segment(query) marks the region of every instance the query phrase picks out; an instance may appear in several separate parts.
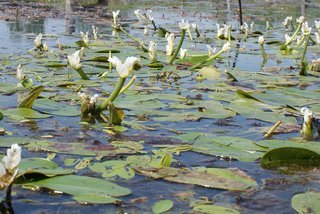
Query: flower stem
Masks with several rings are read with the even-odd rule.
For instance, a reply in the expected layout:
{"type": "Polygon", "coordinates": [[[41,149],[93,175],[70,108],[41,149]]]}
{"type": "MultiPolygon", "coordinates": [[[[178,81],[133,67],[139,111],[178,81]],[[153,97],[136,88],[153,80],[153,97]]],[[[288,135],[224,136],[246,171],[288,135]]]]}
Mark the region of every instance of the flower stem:
{"type": "Polygon", "coordinates": [[[304,49],[302,55],[301,61],[300,64],[301,68],[300,69],[300,73],[298,74],[305,76],[307,75],[307,63],[305,61],[305,57],[307,50],[308,45],[311,33],[307,33],[309,34],[306,36],[304,49]]]}
{"type": "Polygon", "coordinates": [[[260,44],[260,46],[262,53],[264,62],[268,61],[267,60],[267,57],[264,46],[262,45],[264,44],[260,44]]]}
{"type": "Polygon", "coordinates": [[[289,41],[286,42],[285,45],[289,45],[293,42],[300,30],[302,25],[302,23],[299,23],[296,30],[292,36],[289,40],[289,41]]]}
{"type": "Polygon", "coordinates": [[[181,29],[181,34],[182,32],[181,36],[180,41],[177,48],[174,53],[170,60],[169,65],[172,65],[173,62],[176,58],[180,50],[183,43],[186,31],[186,29],[181,29]]]}
{"type": "Polygon", "coordinates": [[[154,28],[154,32],[155,30],[156,32],[157,28],[155,24],[154,20],[151,21],[154,28]]]}
{"type": "Polygon", "coordinates": [[[98,106],[97,107],[95,111],[97,113],[99,113],[104,110],[107,109],[109,102],[113,102],[119,94],[125,82],[126,78],[123,78],[119,77],[117,84],[115,88],[108,98],[104,100],[102,104],[98,106]]]}
{"type": "Polygon", "coordinates": [[[141,41],[131,35],[120,26],[120,31],[122,32],[130,38],[139,44],[141,43],[141,41]]]}
{"type": "Polygon", "coordinates": [[[124,93],[134,82],[136,79],[136,75],[134,75],[126,85],[122,87],[119,93],[120,94],[124,93]]]}
{"type": "Polygon", "coordinates": [[[86,80],[90,80],[90,79],[83,70],[84,69],[80,68],[76,70],[79,75],[80,75],[82,79],[86,80]]]}
{"type": "Polygon", "coordinates": [[[214,55],[213,55],[205,60],[199,63],[198,63],[190,68],[190,70],[194,70],[199,67],[212,60],[216,59],[218,57],[224,52],[222,48],[221,50],[214,55]]]}

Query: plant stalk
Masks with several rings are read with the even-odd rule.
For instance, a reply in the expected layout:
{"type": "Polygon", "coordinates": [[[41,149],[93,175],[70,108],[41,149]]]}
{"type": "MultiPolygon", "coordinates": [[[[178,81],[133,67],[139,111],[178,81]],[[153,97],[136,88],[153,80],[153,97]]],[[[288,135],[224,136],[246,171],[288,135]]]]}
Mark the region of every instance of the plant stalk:
{"type": "Polygon", "coordinates": [[[172,65],[173,62],[176,58],[180,50],[183,43],[186,31],[186,29],[181,29],[181,36],[178,46],[170,60],[169,65],[172,65]]]}

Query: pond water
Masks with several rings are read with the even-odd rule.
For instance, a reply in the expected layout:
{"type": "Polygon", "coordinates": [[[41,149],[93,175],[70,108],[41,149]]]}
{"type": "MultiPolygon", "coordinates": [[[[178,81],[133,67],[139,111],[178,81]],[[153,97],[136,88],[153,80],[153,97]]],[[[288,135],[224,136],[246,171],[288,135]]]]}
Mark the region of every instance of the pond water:
{"type": "MultiPolygon", "coordinates": [[[[300,193],[320,192],[318,162],[305,164],[288,155],[293,164],[278,164],[272,168],[263,165],[261,160],[266,152],[279,148],[305,148],[320,160],[319,137],[306,141],[300,137],[300,127],[303,121],[300,108],[307,105],[315,115],[320,114],[320,73],[309,70],[307,76],[299,75],[299,65],[304,45],[297,47],[293,43],[294,51],[286,54],[279,52],[280,44],[285,43],[284,34],[292,35],[294,31],[290,26],[286,28],[282,23],[287,16],[293,16],[293,26],[302,14],[316,33],[314,21],[319,19],[320,1],[243,1],[243,20],[249,24],[255,22],[247,37],[239,31],[238,1],[193,1],[150,1],[146,0],[130,1],[56,1],[48,2],[0,2],[0,111],[4,116],[0,125],[6,132],[0,139],[2,155],[13,142],[22,145],[22,159],[33,158],[48,158],[57,165],[54,169],[34,169],[33,173],[20,177],[12,187],[11,203],[1,203],[2,211],[21,213],[151,213],[155,203],[166,199],[164,207],[173,202],[173,207],[167,213],[190,213],[208,210],[212,213],[228,212],[235,213],[295,213],[298,209],[293,197],[300,193]],[[140,57],[142,69],[135,72],[137,79],[128,90],[114,101],[114,105],[124,111],[125,117],[120,127],[101,122],[89,123],[80,116],[80,99],[76,93],[83,92],[89,95],[97,94],[101,97],[108,97],[117,82],[118,72],[109,72],[109,63],[96,57],[109,57],[109,51],[123,60],[130,56],[140,57]],[[118,199],[113,203],[98,203],[102,199],[93,192],[84,193],[75,178],[74,187],[66,190],[67,180],[58,185],[53,181],[43,184],[47,176],[62,177],[70,173],[58,171],[58,167],[80,177],[89,177],[112,182],[131,190],[131,194],[111,195],[118,199]],[[172,65],[167,64],[171,58],[165,55],[167,40],[156,32],[150,22],[139,21],[133,12],[138,9],[144,12],[151,8],[155,24],[175,34],[175,48],[178,44],[181,36],[178,24],[182,18],[198,25],[200,37],[191,29],[192,40],[186,35],[183,45],[188,51],[185,59],[176,59],[172,65]],[[138,44],[121,32],[119,38],[112,35],[113,27],[112,11],[120,10],[118,21],[126,31],[147,46],[151,40],[157,42],[159,60],[165,67],[156,69],[149,66],[149,55],[141,50],[138,44]],[[191,71],[191,66],[206,58],[208,44],[220,50],[227,40],[218,39],[216,24],[231,24],[231,49],[199,70],[191,71]],[[43,85],[44,89],[34,104],[32,113],[20,112],[17,106],[31,90],[20,85],[16,77],[16,69],[20,63],[25,73],[33,82],[33,86],[43,85]],[[90,80],[81,80],[77,73],[67,66],[67,56],[79,48],[76,43],[80,38],[80,32],[90,32],[90,42],[81,62],[83,69],[90,76],[90,80]],[[33,39],[40,33],[44,34],[43,40],[49,45],[49,52],[40,53],[34,49],[33,39]],[[221,175],[208,173],[212,169],[237,169],[241,172],[217,179],[221,175]],[[263,34],[266,40],[265,47],[268,60],[264,62],[258,42],[258,37],[263,34]],[[283,123],[270,138],[266,139],[264,135],[279,119],[283,123]],[[99,27],[99,39],[93,40],[92,25],[99,27]],[[150,158],[161,166],[145,164],[150,158]],[[273,25],[266,31],[266,21],[273,25]],[[63,48],[56,47],[58,39],[63,48]],[[170,168],[164,163],[169,160],[170,168]],[[146,26],[148,34],[143,34],[146,26]],[[93,203],[94,196],[97,203],[93,203]]],[[[310,66],[312,60],[319,58],[319,44],[310,42],[305,57],[310,66]]],[[[316,203],[309,202],[309,213],[317,213],[316,203]]],[[[316,42],[316,37],[313,32],[310,37],[316,42]]],[[[4,201],[6,193],[4,189],[1,194],[4,201]]],[[[279,156],[288,156],[279,152],[279,156]]],[[[319,200],[318,194],[313,200],[319,200]]]]}

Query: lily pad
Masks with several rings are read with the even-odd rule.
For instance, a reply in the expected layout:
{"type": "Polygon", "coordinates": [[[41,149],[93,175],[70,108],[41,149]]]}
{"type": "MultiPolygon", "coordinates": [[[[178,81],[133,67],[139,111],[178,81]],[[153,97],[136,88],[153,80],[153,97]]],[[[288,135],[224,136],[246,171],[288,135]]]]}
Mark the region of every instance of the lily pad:
{"type": "Polygon", "coordinates": [[[310,213],[317,213],[320,209],[320,192],[304,192],[306,193],[297,194],[293,196],[291,200],[291,204],[292,208],[298,212],[299,214],[310,213]]]}
{"type": "Polygon", "coordinates": [[[157,202],[152,206],[152,212],[155,214],[160,214],[170,210],[173,206],[173,202],[170,200],[161,200],[157,202]]]}
{"type": "Polygon", "coordinates": [[[205,205],[199,205],[194,207],[193,210],[194,211],[202,213],[213,214],[219,213],[220,214],[240,214],[240,212],[236,210],[229,208],[221,206],[212,205],[208,205],[204,204],[205,205]]]}

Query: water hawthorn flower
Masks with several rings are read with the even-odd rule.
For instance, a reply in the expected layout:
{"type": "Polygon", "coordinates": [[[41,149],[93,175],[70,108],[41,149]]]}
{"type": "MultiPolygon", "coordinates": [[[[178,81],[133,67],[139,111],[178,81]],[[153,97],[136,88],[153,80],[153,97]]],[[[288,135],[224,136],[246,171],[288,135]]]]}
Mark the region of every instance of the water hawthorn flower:
{"type": "Polygon", "coordinates": [[[0,189],[2,189],[10,185],[13,181],[18,171],[18,166],[21,160],[21,148],[18,144],[14,144],[10,147],[12,148],[7,149],[7,155],[3,157],[2,161],[0,164],[0,189]]]}
{"type": "Polygon", "coordinates": [[[290,20],[291,23],[292,19],[292,16],[287,16],[289,17],[286,17],[284,21],[281,23],[286,27],[287,27],[290,20]]]}
{"type": "Polygon", "coordinates": [[[82,65],[80,63],[80,58],[82,50],[78,50],[76,51],[70,55],[67,56],[68,63],[72,68],[76,70],[80,69],[82,65]]]}
{"type": "Polygon", "coordinates": [[[37,37],[35,38],[34,43],[37,49],[42,49],[42,33],[39,33],[37,37]]]}
{"type": "Polygon", "coordinates": [[[320,44],[320,36],[319,32],[315,32],[316,38],[317,45],[318,44],[320,44]]]}
{"type": "Polygon", "coordinates": [[[265,40],[263,36],[259,36],[258,41],[259,45],[263,45],[265,41],[265,40]]]}
{"type": "Polygon", "coordinates": [[[189,30],[190,26],[190,24],[189,24],[187,19],[185,22],[183,18],[181,22],[179,22],[179,26],[181,30],[189,30]]]}
{"type": "Polygon", "coordinates": [[[165,37],[167,40],[166,51],[166,55],[171,56],[173,52],[174,44],[174,34],[172,33],[168,34],[170,33],[166,33],[165,37]]]}
{"type": "Polygon", "coordinates": [[[313,115],[312,111],[307,108],[308,107],[302,107],[300,111],[303,116],[304,116],[304,120],[302,126],[301,133],[304,138],[312,138],[313,136],[313,115]]]}
{"type": "Polygon", "coordinates": [[[212,48],[212,46],[208,45],[207,44],[208,53],[208,57],[210,57],[216,53],[216,48],[212,48]]]}
{"type": "Polygon", "coordinates": [[[222,51],[225,52],[229,50],[230,50],[231,46],[229,42],[228,42],[224,44],[222,48],[222,51]]]}
{"type": "Polygon", "coordinates": [[[138,58],[134,57],[128,57],[124,63],[118,58],[116,56],[112,56],[114,57],[109,58],[109,62],[110,62],[115,66],[118,73],[121,78],[127,78],[132,71],[134,67],[134,66],[139,60],[138,58]]]}
{"type": "Polygon", "coordinates": [[[120,10],[116,10],[118,11],[114,11],[112,12],[113,18],[113,22],[114,26],[112,27],[116,27],[117,25],[117,17],[119,16],[120,12],[120,10]]]}
{"type": "Polygon", "coordinates": [[[184,59],[185,58],[187,53],[187,49],[182,49],[181,47],[180,52],[180,59],[184,59]]]}
{"type": "Polygon", "coordinates": [[[80,33],[81,39],[87,46],[89,43],[89,36],[87,31],[86,33],[80,32],[80,33]]]}
{"type": "Polygon", "coordinates": [[[23,81],[25,78],[24,72],[22,68],[22,66],[20,63],[17,68],[17,73],[16,71],[17,75],[16,73],[17,78],[19,81],[23,81]]]}
{"type": "Polygon", "coordinates": [[[304,35],[306,35],[310,33],[311,33],[312,28],[310,26],[309,28],[308,22],[304,22],[303,24],[302,22],[302,26],[301,30],[304,35]]]}
{"type": "Polygon", "coordinates": [[[297,20],[296,18],[297,23],[302,24],[304,22],[305,18],[304,16],[300,16],[297,20]]]}
{"type": "Polygon", "coordinates": [[[243,25],[240,26],[240,30],[244,31],[245,34],[248,34],[249,32],[249,27],[247,22],[244,22],[243,25]]]}
{"type": "Polygon", "coordinates": [[[149,52],[149,57],[151,61],[151,63],[153,63],[157,62],[157,52],[156,54],[157,48],[157,43],[156,43],[152,41],[150,41],[148,50],[149,52]]]}

